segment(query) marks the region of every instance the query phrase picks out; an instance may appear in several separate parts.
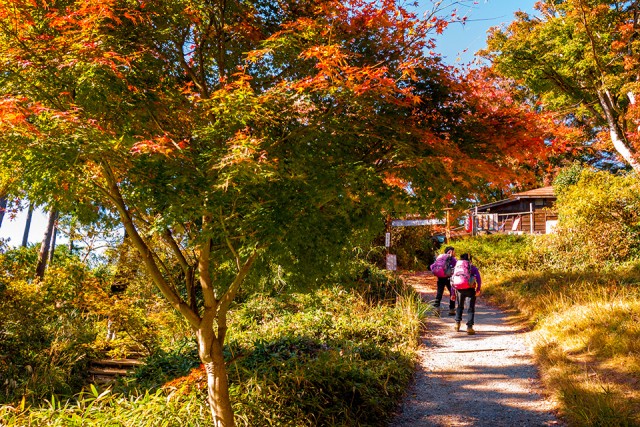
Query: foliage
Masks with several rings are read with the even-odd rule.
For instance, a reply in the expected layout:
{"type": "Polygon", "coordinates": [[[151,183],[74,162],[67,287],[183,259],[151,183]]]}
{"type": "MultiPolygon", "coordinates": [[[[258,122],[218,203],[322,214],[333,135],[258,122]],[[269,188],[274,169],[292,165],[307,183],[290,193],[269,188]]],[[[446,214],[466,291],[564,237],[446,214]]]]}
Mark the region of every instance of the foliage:
{"type": "Polygon", "coordinates": [[[559,172],[554,179],[553,184],[553,188],[556,195],[561,194],[568,190],[572,186],[577,184],[580,178],[581,173],[586,167],[576,160],[575,162],[559,171],[559,172]]]}
{"type": "Polygon", "coordinates": [[[400,227],[392,230],[391,243],[391,251],[397,255],[398,268],[404,270],[427,270],[434,257],[434,249],[431,232],[427,227],[400,227]]]}
{"type": "Polygon", "coordinates": [[[53,393],[68,396],[78,391],[86,381],[85,376],[89,361],[94,358],[150,355],[159,359],[170,348],[174,348],[190,334],[182,318],[167,308],[165,301],[143,275],[135,277],[131,275],[125,292],[115,295],[109,291],[114,276],[104,267],[91,270],[74,255],[69,254],[65,247],[59,246],[48,274],[43,281],[32,281],[23,279],[32,277],[38,247],[7,249],[0,254],[0,357],[0,402],[14,402],[24,396],[29,402],[38,400],[53,393]],[[106,339],[108,321],[118,339],[106,339]]]}
{"type": "Polygon", "coordinates": [[[107,357],[118,358],[152,356],[163,353],[180,346],[187,336],[192,336],[192,332],[181,316],[169,307],[166,301],[151,282],[144,269],[140,268],[134,253],[126,245],[122,245],[115,250],[106,252],[105,257],[112,262],[94,270],[100,274],[102,285],[96,292],[100,296],[87,301],[88,307],[95,316],[96,327],[99,333],[93,345],[96,350],[107,357]],[[115,337],[106,338],[108,329],[115,333],[115,337]]]}
{"type": "Polygon", "coordinates": [[[517,235],[495,234],[462,239],[453,241],[451,244],[455,249],[458,256],[464,253],[469,253],[473,258],[473,262],[481,271],[485,268],[490,268],[494,271],[510,271],[524,269],[544,269],[554,264],[551,253],[546,250],[546,242],[542,244],[544,237],[527,235],[517,235]]]}
{"type": "Polygon", "coordinates": [[[640,228],[640,189],[636,173],[617,175],[604,171],[595,171],[575,164],[557,177],[558,198],[555,206],[559,219],[555,233],[547,236],[515,236],[501,235],[487,236],[487,245],[480,239],[456,242],[457,252],[470,251],[479,266],[489,266],[493,269],[507,270],[514,269],[534,269],[538,270],[557,269],[572,270],[588,268],[600,269],[638,257],[640,246],[639,234],[640,228]]]}
{"type": "Polygon", "coordinates": [[[57,257],[50,267],[50,274],[44,281],[30,282],[22,278],[33,276],[25,273],[33,268],[37,255],[35,247],[9,250],[0,255],[0,375],[0,401],[9,402],[25,397],[29,400],[37,400],[52,393],[71,393],[80,386],[95,333],[92,323],[88,321],[88,314],[83,308],[89,289],[95,285],[96,279],[84,266],[72,258],[57,257]]]}
{"type": "Polygon", "coordinates": [[[640,229],[640,186],[636,173],[618,176],[607,172],[584,170],[578,176],[578,181],[573,185],[560,192],[556,203],[559,219],[554,245],[575,262],[594,266],[605,261],[619,262],[638,255],[640,247],[638,236],[640,229]]]}
{"type": "Polygon", "coordinates": [[[49,400],[44,400],[41,408],[31,408],[27,406],[0,406],[0,418],[6,426],[25,427],[68,427],[72,426],[93,427],[134,427],[168,426],[209,427],[213,426],[209,414],[209,409],[202,403],[202,399],[195,393],[178,399],[159,390],[154,393],[146,392],[141,394],[128,396],[112,393],[110,389],[99,392],[95,387],[91,387],[90,391],[81,393],[73,400],[61,401],[53,397],[49,400]]]}
{"type": "Polygon", "coordinates": [[[605,153],[616,151],[620,159],[638,171],[639,165],[635,157],[638,147],[637,119],[639,106],[636,100],[638,92],[637,72],[638,66],[638,2],[610,0],[571,0],[563,1],[545,0],[536,3],[537,15],[518,12],[514,21],[505,28],[496,27],[490,33],[484,55],[492,61],[494,69],[501,75],[513,79],[518,86],[527,91],[527,98],[542,110],[559,112],[567,124],[583,131],[591,156],[603,151],[596,159],[601,167],[612,161],[605,153]]]}
{"type": "MultiPolygon", "coordinates": [[[[417,342],[419,320],[415,305],[412,311],[403,311],[404,299],[409,297],[408,290],[394,289],[407,295],[400,299],[396,307],[369,303],[357,293],[336,287],[307,294],[283,295],[277,298],[265,296],[254,298],[233,312],[234,322],[240,328],[229,333],[230,380],[238,417],[248,425],[379,425],[388,415],[402,394],[413,370],[413,351],[417,342]]],[[[194,387],[205,388],[206,376],[201,368],[184,379],[170,383],[169,388],[194,387]]]]}
{"type": "Polygon", "coordinates": [[[199,366],[201,362],[199,361],[196,344],[194,340],[185,340],[178,346],[168,350],[161,350],[156,352],[145,358],[144,363],[140,368],[136,369],[134,376],[136,388],[147,390],[155,390],[161,387],[165,383],[178,377],[186,376],[193,369],[199,366]]]}
{"type": "Polygon", "coordinates": [[[396,0],[248,1],[195,0],[147,2],[113,0],[97,3],[85,0],[21,1],[0,1],[0,91],[0,160],[17,165],[30,198],[53,201],[59,210],[103,211],[118,217],[147,274],[170,305],[184,317],[199,339],[200,356],[214,379],[209,395],[222,424],[233,424],[222,355],[230,306],[246,280],[259,281],[258,273],[271,268],[318,280],[353,256],[353,248],[366,247],[382,230],[384,214],[413,210],[433,210],[459,193],[467,194],[476,180],[503,187],[513,179],[533,177],[518,170],[521,163],[536,165],[546,154],[551,136],[545,119],[538,121],[533,109],[513,101],[503,87],[480,76],[461,81],[429,54],[433,32],[441,32],[448,20],[439,16],[447,6],[461,2],[433,2],[433,9],[422,18],[396,0]]]}

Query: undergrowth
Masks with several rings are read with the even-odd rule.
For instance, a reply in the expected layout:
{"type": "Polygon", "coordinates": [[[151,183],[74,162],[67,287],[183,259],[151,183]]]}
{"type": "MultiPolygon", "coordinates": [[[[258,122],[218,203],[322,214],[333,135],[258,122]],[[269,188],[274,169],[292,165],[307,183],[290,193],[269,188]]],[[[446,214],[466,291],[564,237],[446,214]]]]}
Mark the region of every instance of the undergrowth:
{"type": "MultiPolygon", "coordinates": [[[[238,426],[383,426],[400,399],[413,373],[417,345],[422,318],[428,310],[417,295],[400,283],[385,279],[380,282],[372,280],[349,287],[335,286],[310,292],[285,295],[258,295],[236,306],[231,315],[226,351],[231,394],[238,426]]],[[[187,371],[198,360],[193,348],[185,345],[177,354],[161,353],[138,374],[127,390],[97,390],[93,387],[69,400],[48,399],[39,405],[20,404],[0,406],[0,426],[211,426],[209,409],[206,403],[206,377],[202,367],[187,371]]]]}

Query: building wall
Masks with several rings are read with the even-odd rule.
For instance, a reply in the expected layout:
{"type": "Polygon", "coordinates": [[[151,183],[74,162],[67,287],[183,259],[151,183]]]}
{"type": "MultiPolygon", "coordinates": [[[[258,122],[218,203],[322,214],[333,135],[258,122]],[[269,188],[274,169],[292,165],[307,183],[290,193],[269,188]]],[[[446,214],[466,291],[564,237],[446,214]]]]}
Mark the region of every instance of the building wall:
{"type": "Polygon", "coordinates": [[[489,212],[478,211],[479,214],[485,213],[498,214],[498,226],[496,231],[492,230],[488,232],[519,233],[525,233],[527,234],[531,232],[531,216],[529,213],[532,203],[534,214],[534,234],[545,234],[547,227],[547,221],[557,221],[557,213],[551,210],[555,199],[540,199],[531,199],[515,200],[511,203],[495,207],[488,210],[489,212]],[[513,223],[517,223],[515,227],[513,223]]]}

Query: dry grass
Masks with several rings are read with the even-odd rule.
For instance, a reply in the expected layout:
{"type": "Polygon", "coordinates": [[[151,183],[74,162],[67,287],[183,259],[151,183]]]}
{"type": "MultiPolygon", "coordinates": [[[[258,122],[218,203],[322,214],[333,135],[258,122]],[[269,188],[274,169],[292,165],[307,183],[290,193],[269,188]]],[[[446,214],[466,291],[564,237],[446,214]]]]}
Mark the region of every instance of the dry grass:
{"type": "Polygon", "coordinates": [[[523,272],[490,277],[487,281],[487,294],[496,302],[517,308],[524,313],[537,330],[536,354],[542,369],[543,380],[556,397],[564,414],[572,426],[640,426],[640,332],[640,293],[635,285],[619,285],[581,277],[574,281],[560,280],[550,272],[529,275],[530,279],[525,279],[523,272]]]}

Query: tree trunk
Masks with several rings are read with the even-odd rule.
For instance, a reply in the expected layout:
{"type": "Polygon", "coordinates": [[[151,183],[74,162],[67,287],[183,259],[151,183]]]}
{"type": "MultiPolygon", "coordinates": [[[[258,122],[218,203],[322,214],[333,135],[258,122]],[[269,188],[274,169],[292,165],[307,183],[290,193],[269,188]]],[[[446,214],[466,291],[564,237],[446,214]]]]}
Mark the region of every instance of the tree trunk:
{"type": "Polygon", "coordinates": [[[57,227],[56,225],[58,216],[56,212],[56,216],[52,233],[51,242],[51,246],[49,252],[49,261],[50,265],[53,262],[56,245],[57,227]]]}
{"type": "Polygon", "coordinates": [[[28,237],[32,218],[33,214],[34,207],[33,203],[30,203],[28,209],[26,222],[24,232],[23,234],[22,247],[27,247],[28,241],[28,237]]]}
{"type": "Polygon", "coordinates": [[[73,221],[72,221],[70,226],[69,233],[69,237],[68,246],[69,254],[73,254],[74,247],[75,225],[73,221]]]}
{"type": "Polygon", "coordinates": [[[216,337],[213,332],[197,331],[200,354],[200,358],[204,365],[207,375],[207,381],[208,401],[211,411],[215,427],[235,427],[234,415],[229,394],[228,380],[223,353],[223,342],[224,338],[216,337]]]}
{"type": "MultiPolygon", "coordinates": [[[[199,280],[204,308],[202,316],[189,303],[184,301],[182,297],[166,279],[160,270],[152,251],[140,234],[121,194],[116,178],[108,164],[102,164],[107,187],[104,191],[114,203],[122,221],[125,231],[129,237],[132,245],[137,251],[150,277],[169,303],[187,320],[197,335],[199,356],[207,371],[208,389],[208,399],[215,427],[235,427],[234,416],[229,394],[227,376],[223,350],[227,327],[227,312],[240,287],[258,256],[257,251],[250,255],[242,265],[235,249],[231,251],[237,256],[238,273],[228,289],[218,300],[211,282],[210,257],[211,240],[205,240],[198,248],[198,264],[199,280]],[[213,330],[217,324],[217,335],[213,330]]],[[[207,217],[203,217],[203,229],[208,229],[207,217]]],[[[174,251],[180,252],[179,246],[170,244],[174,251]]],[[[187,267],[186,279],[192,275],[187,267]]],[[[184,255],[180,255],[180,259],[185,260],[184,255]]],[[[165,238],[169,237],[165,231],[165,238]]]]}
{"type": "Polygon", "coordinates": [[[604,112],[610,132],[610,138],[615,149],[624,160],[638,173],[640,173],[640,163],[636,158],[636,153],[628,142],[624,133],[620,126],[619,126],[609,93],[599,89],[598,94],[600,104],[604,112]]]}
{"type": "Polygon", "coordinates": [[[42,280],[44,277],[45,270],[47,265],[48,256],[52,239],[53,229],[54,231],[57,215],[57,211],[54,209],[52,209],[49,214],[47,227],[45,233],[40,249],[37,266],[36,267],[36,277],[42,280]]]}
{"type": "Polygon", "coordinates": [[[1,228],[7,205],[7,200],[5,196],[0,196],[0,228],[1,228]]]}

